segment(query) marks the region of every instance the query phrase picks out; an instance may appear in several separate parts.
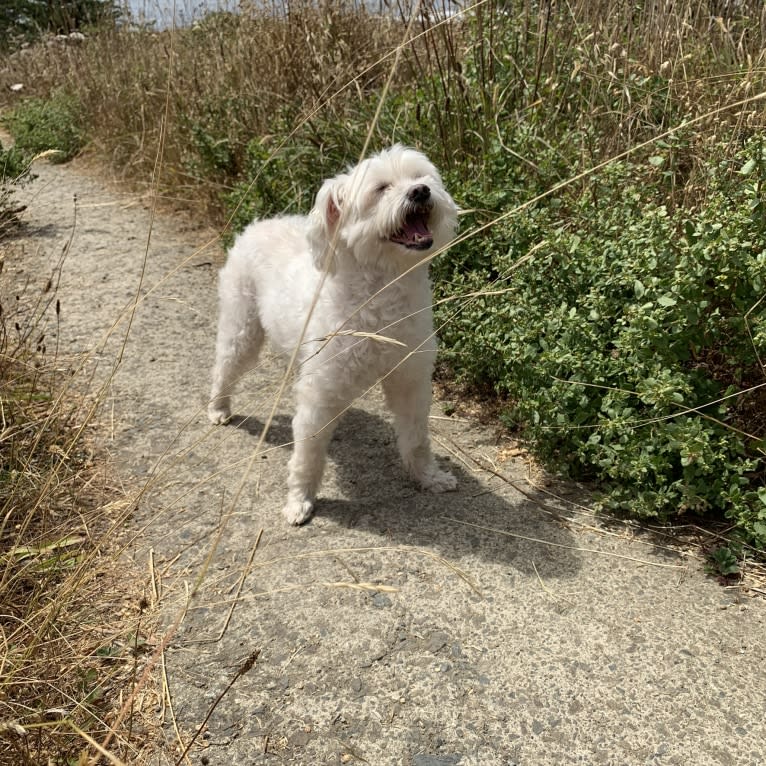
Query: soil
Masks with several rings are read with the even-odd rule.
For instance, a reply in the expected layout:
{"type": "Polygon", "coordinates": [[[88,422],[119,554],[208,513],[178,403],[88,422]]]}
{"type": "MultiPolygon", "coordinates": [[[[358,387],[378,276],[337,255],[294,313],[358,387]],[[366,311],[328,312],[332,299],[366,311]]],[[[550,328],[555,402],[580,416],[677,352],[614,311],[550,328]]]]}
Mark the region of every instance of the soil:
{"type": "Polygon", "coordinates": [[[224,256],[210,233],[177,215],[153,214],[146,200],[107,185],[79,165],[36,165],[37,180],[23,191],[26,226],[6,274],[44,284],[71,239],[60,280],[59,354],[86,361],[76,376],[100,401],[101,432],[125,486],[136,495],[136,510],[125,530],[125,554],[148,573],[147,587],[165,625],[167,692],[153,764],[172,764],[194,736],[187,764],[401,764],[405,766],[616,764],[766,764],[766,602],[709,578],[697,554],[594,518],[580,489],[555,483],[530,485],[523,451],[505,443],[492,426],[480,423],[449,402],[435,402],[432,421],[437,451],[459,478],[459,491],[440,497],[421,492],[408,481],[398,463],[392,432],[379,395],[357,403],[338,428],[314,520],[292,529],[282,519],[291,408],[289,395],[279,402],[269,436],[259,448],[260,433],[282,379],[283,366],[270,356],[247,378],[236,401],[234,425],[212,428],[204,415],[214,343],[217,269],[224,256]]]}

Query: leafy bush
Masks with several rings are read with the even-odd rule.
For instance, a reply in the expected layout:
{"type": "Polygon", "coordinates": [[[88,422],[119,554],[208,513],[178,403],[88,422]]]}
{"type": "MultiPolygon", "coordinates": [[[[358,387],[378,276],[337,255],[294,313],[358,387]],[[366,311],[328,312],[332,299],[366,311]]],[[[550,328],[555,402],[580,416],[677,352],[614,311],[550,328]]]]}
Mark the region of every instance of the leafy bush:
{"type": "Polygon", "coordinates": [[[17,222],[17,216],[23,210],[23,206],[18,205],[15,200],[15,193],[16,189],[30,179],[29,162],[28,158],[16,147],[5,149],[0,142],[0,237],[17,222]]]}
{"type": "Polygon", "coordinates": [[[46,99],[32,98],[24,101],[3,117],[3,122],[14,137],[16,151],[30,156],[44,151],[55,150],[59,153],[49,158],[53,161],[65,162],[75,156],[85,144],[85,132],[81,122],[81,112],[77,99],[60,89],[46,99]]]}
{"type": "MultiPolygon", "coordinates": [[[[364,133],[333,137],[328,129],[319,147],[307,130],[300,130],[277,152],[280,133],[270,138],[255,138],[248,142],[244,157],[242,179],[226,197],[226,208],[231,211],[233,231],[238,231],[253,219],[288,213],[293,214],[306,213],[313,204],[315,196],[325,178],[333,176],[355,162],[362,150],[364,133]]],[[[282,123],[285,127],[291,123],[286,117],[282,123]]]]}
{"type": "Polygon", "coordinates": [[[680,208],[673,214],[655,200],[656,187],[635,185],[645,168],[616,164],[588,192],[571,201],[565,219],[554,206],[527,212],[508,225],[496,227],[484,252],[485,264],[467,263],[461,253],[436,265],[441,296],[451,296],[456,285],[485,294],[467,302],[456,317],[453,299],[438,308],[448,358],[460,375],[473,382],[491,383],[515,402],[507,417],[523,430],[541,461],[570,476],[598,480],[608,491],[604,506],[643,517],[667,517],[686,512],[725,514],[761,546],[766,546],[766,492],[763,488],[765,419],[762,360],[766,359],[766,225],[762,190],[766,157],[758,142],[743,153],[712,168],[707,203],[694,213],[680,208]],[[517,269],[513,266],[524,253],[532,256],[517,269]]]}

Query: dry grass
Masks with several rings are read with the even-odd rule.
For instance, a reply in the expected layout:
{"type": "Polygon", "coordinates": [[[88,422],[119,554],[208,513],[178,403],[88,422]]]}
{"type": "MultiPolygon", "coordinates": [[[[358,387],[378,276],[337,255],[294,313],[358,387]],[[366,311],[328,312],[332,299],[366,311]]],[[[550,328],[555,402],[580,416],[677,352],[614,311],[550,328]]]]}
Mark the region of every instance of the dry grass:
{"type": "MultiPolygon", "coordinates": [[[[78,730],[103,740],[139,665],[143,663],[144,637],[152,625],[141,601],[140,578],[120,561],[114,542],[110,542],[133,508],[122,489],[112,486],[108,464],[91,439],[91,407],[68,387],[73,366],[57,353],[56,342],[59,311],[55,273],[41,286],[4,284],[0,330],[0,657],[0,764],[86,763],[91,753],[78,730]]],[[[129,761],[141,741],[143,699],[134,704],[133,715],[115,732],[118,744],[114,751],[129,761]]],[[[10,239],[0,240],[0,264],[21,256],[10,239]]]]}
{"type": "Polygon", "coordinates": [[[528,0],[507,4],[480,0],[466,17],[445,22],[439,3],[423,3],[407,41],[404,22],[412,6],[381,17],[347,0],[316,4],[303,0],[242,13],[210,15],[193,28],[161,32],[109,30],[93,35],[84,46],[46,46],[14,56],[0,75],[3,86],[22,81],[26,94],[44,95],[63,87],[80,106],[93,151],[137,184],[156,184],[163,194],[188,206],[204,207],[218,225],[224,221],[225,196],[238,182],[255,180],[286,137],[298,135],[308,163],[327,154],[354,161],[362,138],[370,131],[375,145],[401,139],[422,144],[440,166],[495,189],[498,183],[486,159],[500,149],[538,173],[545,184],[550,174],[533,156],[562,131],[578,133],[579,167],[561,165],[560,173],[570,173],[596,164],[691,118],[712,113],[685,136],[672,168],[680,194],[695,194],[693,178],[712,143],[754,128],[763,121],[759,104],[724,113],[713,111],[763,90],[765,10],[760,2],[718,3],[696,0],[639,6],[602,0],[538,6],[528,0]],[[393,51],[402,44],[405,49],[384,113],[374,118],[380,86],[391,68],[393,51]],[[263,148],[263,159],[253,159],[252,140],[263,148]],[[154,166],[162,144],[162,173],[154,166]]]}
{"type": "Polygon", "coordinates": [[[321,12],[309,2],[291,3],[289,12],[263,10],[239,17],[227,14],[212,14],[193,28],[158,32],[140,30],[130,33],[109,30],[96,35],[83,47],[41,47],[32,54],[14,56],[9,76],[27,83],[28,93],[48,94],[54,88],[64,88],[80,101],[96,154],[106,158],[127,177],[149,186],[157,182],[167,195],[192,206],[201,195],[215,208],[221,194],[242,169],[244,147],[251,138],[272,135],[276,123],[304,120],[330,97],[353,82],[351,90],[333,98],[323,117],[342,114],[348,99],[371,97],[387,71],[379,62],[400,42],[401,24],[374,16],[341,0],[323,6],[321,12]],[[155,161],[162,141],[162,178],[156,175],[155,161]]]}

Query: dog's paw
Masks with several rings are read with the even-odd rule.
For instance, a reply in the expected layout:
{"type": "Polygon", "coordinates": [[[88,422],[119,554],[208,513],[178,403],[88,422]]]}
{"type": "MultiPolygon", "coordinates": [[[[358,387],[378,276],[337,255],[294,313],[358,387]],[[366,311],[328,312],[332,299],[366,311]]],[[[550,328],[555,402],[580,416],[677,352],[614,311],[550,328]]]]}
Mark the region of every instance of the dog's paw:
{"type": "Polygon", "coordinates": [[[286,519],[291,525],[298,526],[306,522],[311,516],[313,512],[313,501],[289,498],[283,509],[283,514],[286,519]]]}
{"type": "Polygon", "coordinates": [[[440,469],[435,465],[431,465],[419,478],[421,486],[433,493],[442,493],[450,491],[454,491],[457,487],[457,480],[452,473],[440,469]]]}
{"type": "Polygon", "coordinates": [[[210,421],[215,425],[222,425],[230,422],[231,414],[229,410],[230,409],[219,406],[210,405],[208,409],[208,416],[210,421]]]}

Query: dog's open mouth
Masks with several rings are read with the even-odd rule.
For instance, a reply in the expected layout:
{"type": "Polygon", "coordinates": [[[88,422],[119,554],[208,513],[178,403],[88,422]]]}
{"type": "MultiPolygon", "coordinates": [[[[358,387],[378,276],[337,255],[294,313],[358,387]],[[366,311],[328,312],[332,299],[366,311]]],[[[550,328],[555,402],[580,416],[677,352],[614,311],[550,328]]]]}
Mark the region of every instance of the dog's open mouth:
{"type": "Polygon", "coordinates": [[[433,236],[428,227],[428,211],[424,210],[419,210],[408,213],[401,228],[388,239],[393,242],[399,244],[409,249],[425,250],[431,247],[433,243],[433,236]]]}

